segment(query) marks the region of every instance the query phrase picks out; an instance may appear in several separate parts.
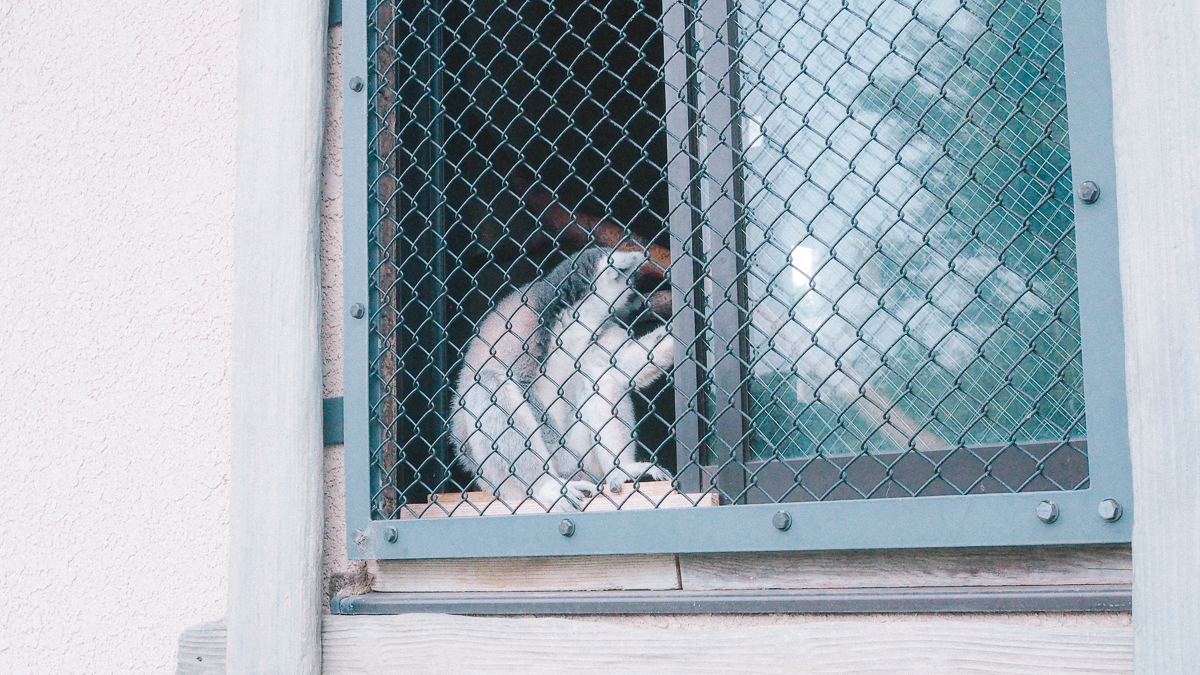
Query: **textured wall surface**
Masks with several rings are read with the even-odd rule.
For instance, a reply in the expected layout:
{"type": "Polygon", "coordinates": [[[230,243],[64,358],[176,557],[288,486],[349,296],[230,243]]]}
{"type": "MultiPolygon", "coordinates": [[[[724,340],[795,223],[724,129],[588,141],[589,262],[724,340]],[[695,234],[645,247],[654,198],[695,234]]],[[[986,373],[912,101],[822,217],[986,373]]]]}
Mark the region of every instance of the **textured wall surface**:
{"type": "Polygon", "coordinates": [[[326,125],[324,136],[324,163],[322,179],[321,252],[322,292],[324,319],[322,329],[322,346],[324,358],[323,393],[324,397],[338,397],[343,395],[343,329],[342,182],[342,91],[341,25],[330,27],[327,49],[326,125]]]}
{"type": "Polygon", "coordinates": [[[101,3],[70,0],[0,4],[0,343],[0,447],[4,451],[0,517],[0,673],[164,673],[173,667],[177,639],[183,627],[224,614],[228,534],[229,384],[237,3],[229,0],[159,4],[113,0],[101,3]]]}

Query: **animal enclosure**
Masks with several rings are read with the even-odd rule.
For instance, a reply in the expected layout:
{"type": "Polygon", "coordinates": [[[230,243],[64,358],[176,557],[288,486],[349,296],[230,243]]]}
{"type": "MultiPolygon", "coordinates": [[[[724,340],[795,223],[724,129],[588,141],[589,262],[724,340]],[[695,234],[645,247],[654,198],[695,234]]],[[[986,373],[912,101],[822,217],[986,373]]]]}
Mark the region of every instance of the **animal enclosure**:
{"type": "MultiPolygon", "coordinates": [[[[1056,1],[951,0],[596,2],[397,0],[367,3],[363,51],[369,75],[365,84],[365,343],[346,352],[363,363],[368,522],[450,520],[482,515],[632,511],[724,511],[766,504],[777,531],[788,532],[799,503],[894,502],[915,513],[970,512],[972,500],[1003,494],[1026,528],[1045,527],[1032,506],[1102,489],[1127,501],[1127,449],[1107,421],[1093,434],[1095,414],[1123,405],[1123,389],[1100,381],[1095,359],[1117,339],[1098,329],[1113,316],[1104,289],[1080,282],[1116,266],[1104,229],[1079,236],[1075,184],[1069,127],[1092,123],[1099,102],[1069,97],[1063,13],[1056,1]],[[606,270],[621,272],[629,290],[595,326],[581,319],[606,270]],[[636,377],[619,355],[638,348],[653,372],[636,377]],[[592,295],[562,290],[581,274],[592,295]],[[615,372],[624,387],[602,392],[615,372]],[[505,362],[505,339],[519,345],[505,362]],[[521,333],[522,311],[536,319],[521,333]]],[[[1067,537],[1097,542],[1127,538],[1123,525],[1087,522],[1067,537]]]]}

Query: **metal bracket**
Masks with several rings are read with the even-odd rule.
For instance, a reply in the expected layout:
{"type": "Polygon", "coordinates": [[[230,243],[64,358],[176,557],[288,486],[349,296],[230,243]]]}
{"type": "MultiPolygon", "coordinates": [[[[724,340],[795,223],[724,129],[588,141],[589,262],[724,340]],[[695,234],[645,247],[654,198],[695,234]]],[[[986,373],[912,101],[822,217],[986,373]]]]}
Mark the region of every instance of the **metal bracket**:
{"type": "Polygon", "coordinates": [[[323,445],[344,444],[344,397],[323,398],[323,445]]]}

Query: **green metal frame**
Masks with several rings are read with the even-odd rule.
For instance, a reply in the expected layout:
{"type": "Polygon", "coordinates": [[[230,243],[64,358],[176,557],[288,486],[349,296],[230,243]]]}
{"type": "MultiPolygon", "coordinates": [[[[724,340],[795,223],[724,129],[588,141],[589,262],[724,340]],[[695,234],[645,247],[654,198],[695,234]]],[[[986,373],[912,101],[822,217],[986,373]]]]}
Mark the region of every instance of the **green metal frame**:
{"type": "Polygon", "coordinates": [[[1104,1],[1098,0],[1062,0],[1062,12],[1072,168],[1075,184],[1092,180],[1104,194],[1094,205],[1075,200],[1075,229],[1087,413],[1089,488],[1075,491],[835,501],[595,513],[545,514],[502,517],[371,520],[371,442],[369,365],[372,356],[368,324],[373,302],[368,286],[368,99],[373,86],[368,73],[367,0],[347,0],[343,6],[344,96],[345,395],[346,501],[351,558],[397,559],[610,554],[999,546],[1130,542],[1133,514],[1125,390],[1124,349],[1112,138],[1112,104],[1104,1]],[[1097,512],[1100,501],[1115,498],[1125,509],[1117,523],[1103,520],[1097,512]],[[1060,515],[1052,524],[1043,523],[1034,512],[1039,503],[1048,499],[1056,502],[1060,515]],[[771,525],[780,510],[790,513],[792,526],[784,532],[771,525]],[[573,521],[573,535],[562,536],[559,526],[565,518],[573,521]],[[352,91],[353,77],[367,83],[360,91],[352,91]],[[353,316],[355,304],[368,308],[361,318],[353,316]]]}

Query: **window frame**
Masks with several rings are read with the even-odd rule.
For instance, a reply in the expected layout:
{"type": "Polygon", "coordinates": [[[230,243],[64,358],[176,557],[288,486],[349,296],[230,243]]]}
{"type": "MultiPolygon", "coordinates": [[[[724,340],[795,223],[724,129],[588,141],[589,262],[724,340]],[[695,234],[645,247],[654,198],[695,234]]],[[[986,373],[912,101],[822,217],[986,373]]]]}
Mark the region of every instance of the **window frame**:
{"type": "MultiPolygon", "coordinates": [[[[1128,543],[1131,539],[1133,509],[1125,392],[1125,367],[1112,136],[1112,102],[1104,6],[1085,0],[1061,0],[1072,176],[1076,185],[1085,180],[1095,182],[1105,194],[1091,205],[1074,196],[1076,250],[1087,413],[1089,488],[1071,491],[801,502],[615,512],[554,513],[504,517],[375,520],[371,519],[370,316],[368,217],[368,106],[371,89],[368,72],[367,0],[348,0],[343,6],[344,133],[345,369],[345,434],[348,549],[351,559],[398,559],[625,554],[1019,546],[1063,544],[1128,543]],[[1114,523],[1103,520],[1096,509],[1107,498],[1121,503],[1125,515],[1114,523]],[[1059,516],[1051,525],[1038,520],[1035,509],[1044,499],[1056,502],[1059,516]],[[792,526],[780,531],[771,521],[780,510],[790,513],[792,526]],[[559,526],[565,518],[573,522],[573,534],[564,537],[559,526]]],[[[671,12],[683,12],[681,1],[664,6],[664,23],[669,25],[671,12]]],[[[668,54],[666,68],[676,67],[668,54]]]]}

